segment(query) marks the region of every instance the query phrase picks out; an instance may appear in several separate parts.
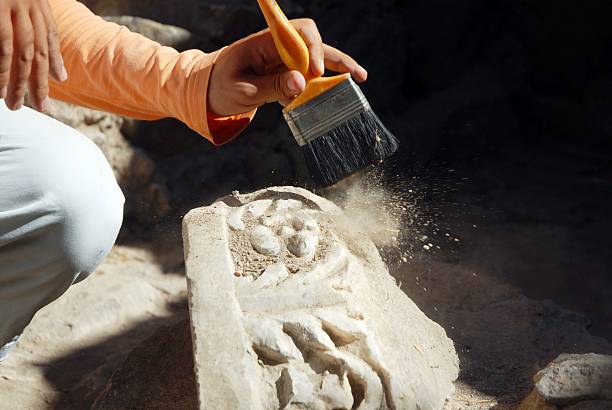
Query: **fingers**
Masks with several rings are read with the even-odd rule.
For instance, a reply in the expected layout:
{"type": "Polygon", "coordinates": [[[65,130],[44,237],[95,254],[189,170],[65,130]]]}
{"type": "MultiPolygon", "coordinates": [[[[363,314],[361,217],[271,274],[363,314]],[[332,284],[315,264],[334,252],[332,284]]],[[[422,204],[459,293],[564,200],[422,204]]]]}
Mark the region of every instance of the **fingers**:
{"type": "MultiPolygon", "coordinates": [[[[310,58],[309,70],[314,77],[322,76],[326,67],[334,72],[350,73],[357,82],[364,82],[367,78],[367,71],[348,55],[333,47],[323,43],[316,25],[311,19],[290,20],[308,47],[310,58]]],[[[273,67],[284,67],[273,42],[269,31],[265,30],[243,40],[241,45],[250,48],[251,53],[248,59],[250,68],[257,74],[269,73],[273,67]]]]}
{"type": "Polygon", "coordinates": [[[15,54],[13,58],[11,69],[11,75],[6,100],[7,107],[12,110],[16,110],[22,107],[34,56],[34,32],[30,17],[25,11],[18,10],[13,18],[14,36],[15,54]]]}
{"type": "Polygon", "coordinates": [[[29,91],[35,107],[41,111],[46,110],[48,103],[49,85],[48,87],[49,69],[49,60],[47,34],[47,27],[44,17],[36,11],[32,11],[31,17],[35,35],[34,42],[35,51],[32,66],[32,72],[29,81],[29,91]]]}
{"type": "Polygon", "coordinates": [[[287,70],[279,55],[272,38],[271,33],[268,31],[258,33],[247,38],[231,46],[233,53],[240,56],[240,61],[237,62],[236,69],[245,71],[250,70],[258,75],[263,75],[281,67],[285,71],[287,70]]]}
{"type": "Polygon", "coordinates": [[[260,106],[266,103],[290,99],[301,93],[305,89],[306,81],[302,74],[296,71],[287,71],[279,73],[259,76],[255,75],[250,77],[248,81],[252,86],[249,104],[255,107],[260,106]]]}
{"type": "Polygon", "coordinates": [[[362,67],[350,56],[326,44],[323,47],[325,59],[325,66],[330,70],[341,73],[350,73],[357,82],[364,82],[367,78],[367,71],[362,67]]]}
{"type": "Polygon", "coordinates": [[[317,77],[322,76],[324,72],[324,52],[322,39],[317,27],[313,20],[309,19],[300,19],[292,21],[298,31],[298,32],[308,47],[310,60],[309,69],[314,76],[317,77]]]}
{"type": "Polygon", "coordinates": [[[68,78],[60,52],[60,46],[55,24],[48,1],[41,1],[34,4],[27,2],[19,2],[5,9],[0,2],[0,98],[4,98],[8,109],[16,110],[22,107],[27,88],[34,106],[43,111],[48,100],[49,88],[49,75],[57,81],[64,81],[68,78]]]}
{"type": "Polygon", "coordinates": [[[219,115],[232,115],[247,112],[266,103],[279,101],[284,106],[305,90],[306,81],[324,74],[325,66],[334,71],[351,74],[356,81],[365,81],[367,73],[354,59],[334,48],[323,44],[316,26],[312,20],[303,19],[290,21],[308,46],[310,56],[309,73],[302,74],[297,71],[287,71],[276,48],[270,30],[264,30],[238,41],[222,51],[218,56],[210,77],[207,100],[209,110],[219,115]]]}
{"type": "Polygon", "coordinates": [[[46,36],[48,50],[50,73],[51,76],[55,81],[62,82],[67,80],[68,76],[60,50],[60,44],[56,24],[50,9],[48,2],[44,1],[43,10],[42,14],[45,20],[46,28],[47,29],[46,36]]]}
{"type": "Polygon", "coordinates": [[[4,99],[7,95],[7,89],[10,77],[11,66],[13,53],[13,29],[11,17],[9,12],[2,10],[0,13],[0,99],[4,99]]]}
{"type": "MultiPolygon", "coordinates": [[[[251,49],[255,58],[251,58],[249,65],[258,74],[269,71],[271,66],[284,66],[268,29],[260,32],[241,40],[241,45],[245,45],[251,49]]],[[[289,21],[296,29],[306,44],[309,51],[309,69],[313,77],[318,77],[324,74],[324,56],[322,40],[316,25],[312,19],[296,19],[289,21]]]]}

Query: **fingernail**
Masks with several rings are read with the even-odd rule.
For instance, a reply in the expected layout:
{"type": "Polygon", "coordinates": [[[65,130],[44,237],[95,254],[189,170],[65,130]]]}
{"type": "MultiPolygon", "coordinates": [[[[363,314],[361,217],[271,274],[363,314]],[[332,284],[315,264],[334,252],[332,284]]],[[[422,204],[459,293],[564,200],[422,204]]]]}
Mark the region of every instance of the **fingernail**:
{"type": "Polygon", "coordinates": [[[7,103],[7,107],[12,111],[17,111],[21,106],[23,104],[22,101],[17,101],[13,103],[7,103]]]}
{"type": "Polygon", "coordinates": [[[2,99],[6,98],[7,92],[7,86],[5,86],[0,89],[0,99],[2,99]]]}
{"type": "Polygon", "coordinates": [[[288,81],[288,87],[289,91],[293,94],[297,94],[298,92],[297,85],[296,87],[295,80],[291,79],[289,80],[288,81]]]}
{"type": "Polygon", "coordinates": [[[305,79],[301,78],[292,77],[287,80],[287,86],[289,91],[294,95],[300,93],[303,89],[305,85],[305,79]]]}
{"type": "Polygon", "coordinates": [[[41,104],[41,109],[43,112],[47,112],[49,107],[49,98],[47,97],[45,97],[41,104]]]}
{"type": "Polygon", "coordinates": [[[359,76],[365,81],[367,79],[368,75],[367,71],[362,67],[360,66],[357,70],[359,76]]]}
{"type": "Polygon", "coordinates": [[[21,97],[17,104],[16,103],[15,110],[17,110],[21,109],[24,103],[24,97],[21,97]]]}
{"type": "Polygon", "coordinates": [[[324,62],[325,61],[321,60],[320,65],[320,71],[321,75],[323,75],[325,71],[325,67],[324,62]]]}
{"type": "Polygon", "coordinates": [[[65,66],[62,66],[62,69],[60,75],[60,81],[63,82],[67,80],[68,78],[68,74],[66,69],[65,66]]]}

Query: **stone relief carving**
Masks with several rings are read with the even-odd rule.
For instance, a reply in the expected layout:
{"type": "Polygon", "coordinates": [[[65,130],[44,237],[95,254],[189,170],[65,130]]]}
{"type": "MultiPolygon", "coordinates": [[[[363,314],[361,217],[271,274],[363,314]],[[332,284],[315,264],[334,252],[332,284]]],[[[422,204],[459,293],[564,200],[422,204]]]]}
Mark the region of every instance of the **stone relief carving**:
{"type": "Polygon", "coordinates": [[[210,392],[220,380],[203,371],[208,369],[222,375],[223,389],[234,392],[238,379],[246,382],[244,408],[281,409],[384,409],[441,408],[453,390],[452,382],[457,378],[457,359],[452,343],[440,327],[428,319],[396,286],[371,241],[330,202],[301,189],[289,187],[268,189],[248,195],[233,195],[209,207],[192,211],[186,218],[184,231],[198,382],[202,408],[237,408],[240,404],[222,404],[222,397],[213,397],[210,392]],[[214,336],[209,327],[222,320],[226,326],[228,317],[215,317],[214,309],[207,309],[212,303],[233,306],[231,318],[238,334],[235,352],[242,351],[242,357],[227,358],[235,363],[234,369],[216,359],[223,354],[223,344],[206,349],[198,348],[198,339],[214,336]],[[212,288],[201,288],[202,276],[209,274],[224,283],[219,289],[222,301],[212,288]],[[213,252],[195,242],[196,235],[209,235],[218,238],[218,245],[213,252]],[[240,367],[246,360],[250,365],[240,367]]]}

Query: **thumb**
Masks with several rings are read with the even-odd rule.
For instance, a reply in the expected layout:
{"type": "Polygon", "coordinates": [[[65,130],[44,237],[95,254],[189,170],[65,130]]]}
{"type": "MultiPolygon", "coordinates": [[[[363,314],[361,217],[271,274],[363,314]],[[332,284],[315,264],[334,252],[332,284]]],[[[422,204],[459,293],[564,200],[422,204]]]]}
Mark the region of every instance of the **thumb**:
{"type": "Polygon", "coordinates": [[[289,99],[299,94],[304,90],[306,83],[304,76],[299,71],[288,71],[280,73],[254,76],[249,81],[256,87],[257,91],[253,97],[257,101],[252,101],[258,105],[270,102],[289,99]]]}

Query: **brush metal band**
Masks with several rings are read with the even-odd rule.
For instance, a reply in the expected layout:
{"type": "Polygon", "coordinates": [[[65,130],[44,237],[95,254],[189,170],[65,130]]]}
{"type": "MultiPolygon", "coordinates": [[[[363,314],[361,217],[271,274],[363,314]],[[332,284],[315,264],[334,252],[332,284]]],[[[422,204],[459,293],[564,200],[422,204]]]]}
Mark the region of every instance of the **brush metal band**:
{"type": "Polygon", "coordinates": [[[286,120],[298,144],[303,146],[362,112],[370,109],[370,105],[359,87],[352,79],[348,79],[328,90],[320,95],[288,112],[283,113],[286,120]]]}

